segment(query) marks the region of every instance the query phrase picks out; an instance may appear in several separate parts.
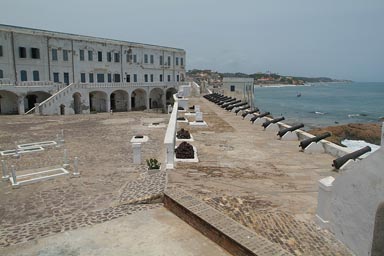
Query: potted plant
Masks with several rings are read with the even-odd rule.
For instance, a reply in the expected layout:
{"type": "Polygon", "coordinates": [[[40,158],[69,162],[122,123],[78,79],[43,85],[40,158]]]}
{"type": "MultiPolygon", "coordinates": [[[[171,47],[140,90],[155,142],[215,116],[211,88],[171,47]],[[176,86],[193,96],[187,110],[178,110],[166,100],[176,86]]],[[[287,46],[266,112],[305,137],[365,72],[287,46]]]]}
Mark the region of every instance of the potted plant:
{"type": "Polygon", "coordinates": [[[160,169],[161,164],[157,159],[153,158],[149,159],[146,159],[147,166],[149,174],[150,173],[155,173],[159,171],[160,169]]]}

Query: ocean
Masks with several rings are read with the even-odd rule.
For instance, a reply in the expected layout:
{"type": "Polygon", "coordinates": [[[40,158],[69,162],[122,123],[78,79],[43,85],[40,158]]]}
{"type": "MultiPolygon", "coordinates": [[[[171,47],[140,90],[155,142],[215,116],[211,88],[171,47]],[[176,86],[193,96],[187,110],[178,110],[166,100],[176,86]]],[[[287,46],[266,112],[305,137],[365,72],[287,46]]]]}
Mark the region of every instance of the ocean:
{"type": "Polygon", "coordinates": [[[284,116],[286,120],[284,122],[288,124],[304,123],[306,129],[318,127],[333,126],[333,125],[353,123],[379,123],[384,117],[384,82],[380,83],[370,83],[354,82],[352,83],[318,83],[304,86],[258,87],[254,87],[254,97],[255,105],[262,111],[269,111],[275,117],[284,116]]]}

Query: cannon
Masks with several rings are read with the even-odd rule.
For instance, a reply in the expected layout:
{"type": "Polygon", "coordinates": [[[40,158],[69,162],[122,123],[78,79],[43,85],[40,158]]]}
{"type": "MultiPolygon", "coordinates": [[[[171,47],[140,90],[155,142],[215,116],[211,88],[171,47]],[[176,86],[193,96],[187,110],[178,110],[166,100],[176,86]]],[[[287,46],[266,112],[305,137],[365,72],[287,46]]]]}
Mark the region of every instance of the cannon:
{"type": "Polygon", "coordinates": [[[334,160],[332,166],[336,169],[340,169],[348,160],[352,159],[354,160],[364,154],[371,151],[371,147],[367,146],[363,148],[362,148],[351,153],[345,155],[334,160]]]}
{"type": "Polygon", "coordinates": [[[299,147],[301,147],[303,150],[313,142],[317,143],[318,142],[321,140],[331,136],[331,134],[330,132],[326,132],[324,133],[311,138],[306,139],[301,141],[299,147]]]}
{"type": "Polygon", "coordinates": [[[255,115],[257,116],[252,117],[250,121],[251,121],[253,124],[255,120],[259,118],[266,117],[264,116],[270,115],[270,112],[265,112],[259,115],[255,115]]]}
{"type": "Polygon", "coordinates": [[[249,103],[246,102],[239,102],[241,103],[234,104],[226,107],[227,112],[228,111],[232,111],[231,110],[236,107],[240,107],[245,105],[249,103]]]}
{"type": "Polygon", "coordinates": [[[231,105],[236,104],[241,102],[241,100],[237,100],[229,102],[228,102],[222,105],[221,104],[221,108],[225,108],[231,105]]]}
{"type": "Polygon", "coordinates": [[[268,127],[270,124],[274,124],[281,121],[285,120],[285,119],[284,117],[281,117],[277,118],[267,121],[262,124],[262,127],[264,127],[264,129],[268,127]]]}
{"type": "Polygon", "coordinates": [[[240,111],[248,109],[250,107],[248,103],[247,105],[240,107],[236,110],[235,111],[236,115],[239,113],[237,112],[241,112],[240,111]]]}
{"type": "Polygon", "coordinates": [[[257,113],[259,110],[260,109],[256,108],[255,109],[248,111],[246,111],[246,112],[242,114],[242,117],[243,119],[249,114],[257,113]]]}
{"type": "Polygon", "coordinates": [[[288,128],[285,128],[281,130],[277,133],[278,136],[283,137],[287,132],[291,132],[301,128],[304,127],[304,123],[303,125],[302,123],[288,128]]]}
{"type": "Polygon", "coordinates": [[[217,97],[216,97],[210,100],[213,102],[216,103],[222,100],[229,98],[230,97],[222,95],[217,97]]]}
{"type": "Polygon", "coordinates": [[[235,101],[236,99],[237,98],[227,97],[229,98],[222,99],[216,102],[218,106],[219,105],[222,105],[228,102],[235,101]]]}

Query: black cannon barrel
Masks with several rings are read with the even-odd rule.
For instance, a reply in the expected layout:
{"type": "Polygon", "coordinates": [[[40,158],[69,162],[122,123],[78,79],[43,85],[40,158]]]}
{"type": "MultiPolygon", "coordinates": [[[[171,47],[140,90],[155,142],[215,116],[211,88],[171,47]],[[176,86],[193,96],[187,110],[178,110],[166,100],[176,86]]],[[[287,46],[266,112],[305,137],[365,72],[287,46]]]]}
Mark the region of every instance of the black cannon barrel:
{"type": "Polygon", "coordinates": [[[336,169],[340,169],[348,160],[352,159],[354,160],[364,154],[371,151],[371,147],[367,146],[363,148],[362,148],[351,153],[345,155],[334,160],[332,166],[336,169]]]}
{"type": "Polygon", "coordinates": [[[303,125],[302,123],[291,127],[285,128],[281,130],[277,133],[278,136],[283,137],[287,132],[291,132],[301,128],[304,127],[304,123],[303,125]]]}
{"type": "Polygon", "coordinates": [[[246,105],[239,108],[235,111],[236,115],[240,112],[240,111],[245,110],[250,107],[249,104],[246,104],[246,105]]]}
{"type": "Polygon", "coordinates": [[[226,99],[222,101],[220,101],[217,103],[219,106],[227,103],[233,102],[237,100],[236,98],[230,98],[226,99]]]}
{"type": "Polygon", "coordinates": [[[256,108],[253,110],[249,111],[242,114],[242,117],[245,118],[248,114],[252,114],[258,112],[259,110],[260,109],[256,108]]]}
{"type": "Polygon", "coordinates": [[[266,117],[264,116],[270,115],[270,112],[265,112],[259,115],[255,115],[257,116],[252,117],[250,121],[251,121],[253,124],[255,120],[259,118],[266,117]]]}
{"type": "Polygon", "coordinates": [[[271,124],[279,122],[285,120],[285,118],[283,117],[280,117],[267,121],[262,124],[263,127],[266,128],[271,124]]]}
{"type": "Polygon", "coordinates": [[[241,103],[234,104],[227,107],[226,106],[226,110],[230,111],[231,110],[236,107],[240,107],[245,105],[249,103],[246,102],[239,102],[241,103]]]}
{"type": "Polygon", "coordinates": [[[224,96],[218,96],[220,97],[216,97],[211,100],[212,102],[217,103],[221,101],[232,97],[224,96]]]}
{"type": "Polygon", "coordinates": [[[317,143],[319,141],[326,138],[331,136],[331,133],[329,132],[325,132],[325,133],[318,135],[312,138],[304,139],[306,140],[301,141],[299,147],[300,147],[304,150],[310,143],[315,142],[317,143]]]}
{"type": "Polygon", "coordinates": [[[236,104],[241,102],[241,100],[237,100],[229,102],[228,102],[220,106],[223,108],[225,108],[231,105],[236,104]]]}
{"type": "Polygon", "coordinates": [[[217,101],[217,105],[221,105],[228,102],[234,101],[237,99],[235,98],[230,97],[217,101]]]}

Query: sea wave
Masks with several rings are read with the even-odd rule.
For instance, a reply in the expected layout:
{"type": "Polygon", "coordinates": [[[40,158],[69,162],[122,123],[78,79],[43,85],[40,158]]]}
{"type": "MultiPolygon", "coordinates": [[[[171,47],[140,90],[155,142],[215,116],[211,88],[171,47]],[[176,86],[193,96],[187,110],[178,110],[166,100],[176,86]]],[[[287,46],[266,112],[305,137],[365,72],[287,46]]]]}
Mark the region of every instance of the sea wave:
{"type": "Polygon", "coordinates": [[[315,114],[320,115],[324,115],[327,113],[324,112],[316,111],[312,113],[314,113],[315,114]]]}
{"type": "Polygon", "coordinates": [[[351,118],[363,116],[369,116],[367,114],[361,113],[359,114],[348,114],[348,117],[351,118]]]}

